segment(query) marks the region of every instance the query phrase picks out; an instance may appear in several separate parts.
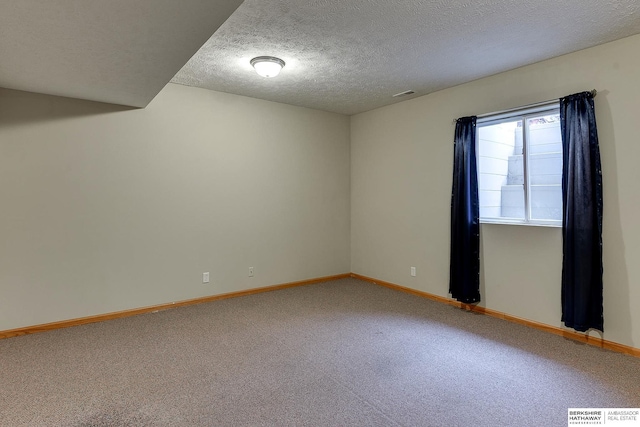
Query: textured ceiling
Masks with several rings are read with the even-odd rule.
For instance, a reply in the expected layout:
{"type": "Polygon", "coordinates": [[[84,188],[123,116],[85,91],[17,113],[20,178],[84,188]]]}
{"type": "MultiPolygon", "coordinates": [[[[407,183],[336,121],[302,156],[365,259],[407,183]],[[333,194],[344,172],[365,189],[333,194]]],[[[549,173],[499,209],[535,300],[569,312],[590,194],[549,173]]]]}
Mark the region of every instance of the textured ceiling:
{"type": "Polygon", "coordinates": [[[241,0],[0,0],[0,87],[141,107],[145,107],[176,73],[242,2],[241,0]]]}
{"type": "Polygon", "coordinates": [[[393,94],[413,89],[417,96],[578,50],[640,33],[640,2],[636,0],[540,0],[536,1],[492,0],[471,1],[459,0],[246,0],[171,81],[177,83],[346,114],[354,114],[409,98],[392,98],[393,94]],[[281,58],[287,63],[280,76],[268,80],[255,74],[249,64],[251,57],[270,54],[281,58]]]}
{"type": "Polygon", "coordinates": [[[357,113],[588,47],[640,33],[640,0],[475,0],[245,0],[167,0],[0,0],[0,87],[141,107],[146,106],[171,78],[173,82],[345,114],[357,113]],[[288,63],[280,75],[272,80],[257,76],[248,63],[252,56],[277,55],[288,63]],[[394,99],[391,95],[411,89],[416,94],[394,99]]]}

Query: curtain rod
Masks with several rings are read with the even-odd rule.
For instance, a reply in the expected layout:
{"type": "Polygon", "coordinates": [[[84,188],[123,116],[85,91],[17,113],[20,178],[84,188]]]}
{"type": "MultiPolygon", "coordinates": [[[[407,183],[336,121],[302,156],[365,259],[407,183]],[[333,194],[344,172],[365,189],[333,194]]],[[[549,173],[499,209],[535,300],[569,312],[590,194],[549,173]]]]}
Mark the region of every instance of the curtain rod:
{"type": "MultiPolygon", "coordinates": [[[[554,99],[536,103],[526,105],[514,108],[478,115],[475,117],[480,118],[501,114],[507,113],[524,109],[537,107],[556,102],[560,99],[554,99]]],[[[597,94],[597,89],[592,89],[590,92],[594,98],[597,94]]],[[[455,118],[452,123],[454,124],[458,121],[455,118]]]]}

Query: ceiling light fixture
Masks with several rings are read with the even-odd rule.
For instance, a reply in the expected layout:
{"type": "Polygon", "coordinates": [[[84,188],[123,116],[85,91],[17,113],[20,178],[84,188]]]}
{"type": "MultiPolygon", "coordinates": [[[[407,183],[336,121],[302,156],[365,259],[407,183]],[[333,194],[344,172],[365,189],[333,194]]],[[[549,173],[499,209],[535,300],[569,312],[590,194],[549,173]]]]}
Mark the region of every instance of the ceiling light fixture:
{"type": "Polygon", "coordinates": [[[261,76],[269,78],[277,76],[281,70],[285,65],[284,61],[278,58],[269,56],[259,56],[251,59],[250,63],[254,68],[257,73],[261,76]]]}

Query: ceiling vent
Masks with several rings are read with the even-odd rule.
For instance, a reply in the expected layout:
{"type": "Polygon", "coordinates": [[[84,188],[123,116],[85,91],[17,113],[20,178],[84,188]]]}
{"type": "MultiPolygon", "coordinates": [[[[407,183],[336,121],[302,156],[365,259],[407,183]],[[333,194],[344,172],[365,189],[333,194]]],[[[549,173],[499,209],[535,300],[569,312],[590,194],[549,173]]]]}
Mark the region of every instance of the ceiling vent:
{"type": "Polygon", "coordinates": [[[393,97],[401,97],[411,95],[415,93],[415,92],[411,90],[409,90],[393,95],[393,97]]]}

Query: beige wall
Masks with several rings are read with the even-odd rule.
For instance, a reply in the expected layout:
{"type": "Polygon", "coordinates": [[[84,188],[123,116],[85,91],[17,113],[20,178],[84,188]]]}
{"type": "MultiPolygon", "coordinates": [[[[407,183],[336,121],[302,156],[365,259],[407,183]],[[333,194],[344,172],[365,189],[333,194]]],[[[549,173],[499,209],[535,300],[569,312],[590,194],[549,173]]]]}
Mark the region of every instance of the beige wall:
{"type": "MultiPolygon", "coordinates": [[[[639,141],[635,128],[640,111],[639,35],[362,114],[348,117],[253,99],[169,84],[145,110],[128,110],[115,106],[0,89],[0,331],[14,328],[351,271],[439,295],[448,295],[449,219],[454,118],[495,111],[554,98],[592,88],[600,90],[596,102],[604,175],[605,339],[640,348],[640,242],[639,141]],[[200,274],[211,271],[211,285],[202,285],[200,274]],[[248,266],[255,266],[255,278],[246,277],[248,266]],[[409,267],[417,267],[417,278],[410,277],[409,267]]],[[[482,225],[481,306],[560,327],[561,230],[520,226],[482,225]]]]}
{"type": "MultiPolygon", "coordinates": [[[[351,268],[353,272],[443,296],[447,296],[449,272],[449,235],[454,119],[462,116],[487,113],[556,98],[595,87],[599,92],[595,102],[600,141],[604,184],[604,293],[605,339],[636,347],[640,347],[640,177],[640,143],[638,125],[640,114],[640,35],[518,69],[352,117],[351,128],[352,185],[351,268]],[[410,266],[417,266],[417,277],[410,277],[410,266]]],[[[516,316],[560,327],[561,229],[497,225],[482,225],[481,230],[481,305],[516,316]]]]}
{"type": "Polygon", "coordinates": [[[349,161],[349,117],[177,85],[168,85],[145,110],[129,110],[109,105],[0,89],[0,331],[9,329],[269,285],[349,272],[349,161]],[[211,272],[211,285],[201,284],[204,271],[211,272]],[[255,267],[255,277],[248,278],[249,266],[255,267]]]}

